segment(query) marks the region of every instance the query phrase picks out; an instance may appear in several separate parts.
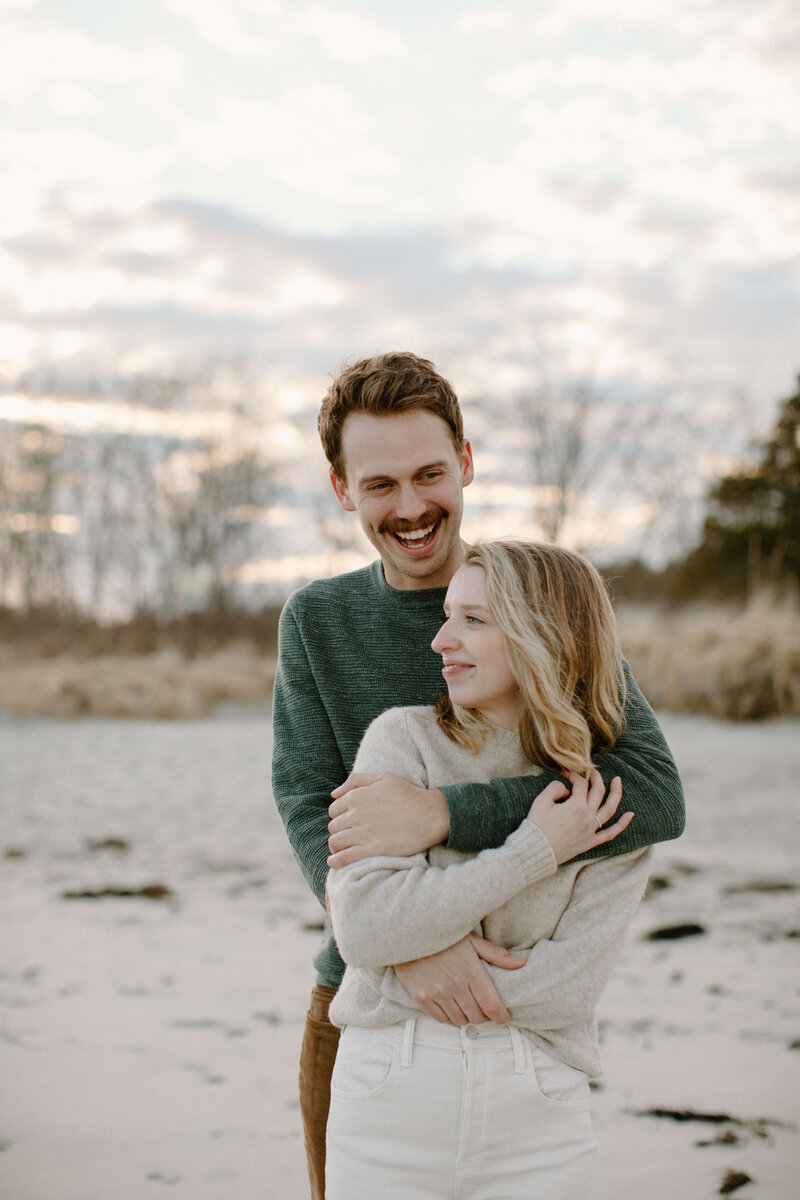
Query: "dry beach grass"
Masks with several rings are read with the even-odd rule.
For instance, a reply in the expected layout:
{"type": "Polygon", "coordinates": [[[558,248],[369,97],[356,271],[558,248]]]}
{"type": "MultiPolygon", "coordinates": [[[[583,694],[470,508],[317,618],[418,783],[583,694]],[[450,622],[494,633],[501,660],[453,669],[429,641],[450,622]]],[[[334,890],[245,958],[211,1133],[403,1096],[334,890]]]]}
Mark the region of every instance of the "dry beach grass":
{"type": "Polygon", "coordinates": [[[275,669],[275,658],[247,642],[236,642],[196,658],[186,659],[175,646],[142,655],[105,654],[86,658],[67,653],[39,659],[5,646],[0,652],[0,705],[16,715],[42,715],[66,717],[93,716],[136,718],[186,719],[209,715],[217,705],[227,702],[249,705],[269,705],[275,669]]]}
{"type": "Polygon", "coordinates": [[[654,606],[625,606],[619,612],[619,626],[624,648],[640,686],[655,708],[739,720],[749,720],[800,715],[800,609],[788,603],[776,604],[762,596],[743,609],[699,606],[668,611],[654,606]]]}
{"type": "MultiPolygon", "coordinates": [[[[0,641],[0,707],[17,715],[87,716],[182,719],[207,715],[222,702],[269,706],[275,667],[275,645],[242,639],[200,648],[198,655],[187,658],[176,645],[149,647],[145,654],[122,649],[89,652],[83,643],[43,649],[40,640],[0,641]]],[[[800,715],[800,607],[760,599],[745,608],[699,607],[666,610],[654,605],[622,605],[618,617],[624,648],[641,688],[655,708],[739,720],[800,715]]]]}

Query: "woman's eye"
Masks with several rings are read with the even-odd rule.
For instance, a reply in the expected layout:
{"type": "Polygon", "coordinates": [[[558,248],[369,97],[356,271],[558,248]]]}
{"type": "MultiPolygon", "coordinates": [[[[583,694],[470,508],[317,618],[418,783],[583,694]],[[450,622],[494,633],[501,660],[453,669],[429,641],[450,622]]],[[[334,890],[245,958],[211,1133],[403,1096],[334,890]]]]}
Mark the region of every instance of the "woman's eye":
{"type": "Polygon", "coordinates": [[[481,620],[475,616],[471,615],[467,615],[465,619],[467,624],[482,624],[481,620]]]}

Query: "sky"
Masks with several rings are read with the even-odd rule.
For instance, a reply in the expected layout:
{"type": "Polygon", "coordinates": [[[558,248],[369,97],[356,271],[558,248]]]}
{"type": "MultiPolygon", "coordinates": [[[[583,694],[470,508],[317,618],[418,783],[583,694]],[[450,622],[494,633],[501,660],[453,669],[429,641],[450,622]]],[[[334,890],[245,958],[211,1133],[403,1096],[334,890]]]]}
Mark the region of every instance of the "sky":
{"type": "Polygon", "coordinates": [[[0,0],[0,382],[12,393],[20,376],[44,379],[57,390],[66,381],[194,369],[198,364],[243,362],[266,379],[279,407],[316,402],[343,360],[403,348],[433,359],[465,398],[518,392],[542,372],[632,394],[692,396],[698,404],[729,395],[739,444],[766,427],[800,371],[800,8],[795,0],[562,0],[348,0],[135,0],[0,0]]]}

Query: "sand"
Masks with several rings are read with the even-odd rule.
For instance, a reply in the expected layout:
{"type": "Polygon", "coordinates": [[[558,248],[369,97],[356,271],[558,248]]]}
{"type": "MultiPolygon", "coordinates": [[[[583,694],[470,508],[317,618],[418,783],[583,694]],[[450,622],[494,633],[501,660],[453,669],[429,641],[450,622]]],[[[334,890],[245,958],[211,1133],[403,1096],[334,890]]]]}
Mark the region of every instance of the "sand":
{"type": "MultiPolygon", "coordinates": [[[[295,864],[269,797],[269,721],[265,711],[229,709],[212,718],[185,722],[6,718],[0,719],[0,1195],[5,1200],[181,1200],[301,1200],[307,1193],[296,1091],[296,1065],[321,916],[295,864]]],[[[685,837],[658,849],[653,885],[600,1007],[605,1073],[593,1101],[599,1148],[596,1200],[696,1200],[717,1196],[727,1180],[739,1200],[795,1200],[800,1162],[800,980],[797,969],[800,880],[800,721],[736,725],[705,718],[662,716],[684,777],[690,818],[685,837]],[[650,940],[653,932],[681,926],[683,937],[650,940]]]]}

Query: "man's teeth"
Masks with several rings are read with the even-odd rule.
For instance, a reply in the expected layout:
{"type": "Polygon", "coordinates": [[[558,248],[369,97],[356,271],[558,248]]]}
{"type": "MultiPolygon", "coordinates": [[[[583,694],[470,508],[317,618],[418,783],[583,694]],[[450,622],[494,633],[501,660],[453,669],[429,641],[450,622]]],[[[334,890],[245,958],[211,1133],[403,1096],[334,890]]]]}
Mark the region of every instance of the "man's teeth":
{"type": "Polygon", "coordinates": [[[425,529],[396,535],[402,542],[413,544],[418,543],[426,539],[433,533],[435,526],[433,525],[425,529]]]}

